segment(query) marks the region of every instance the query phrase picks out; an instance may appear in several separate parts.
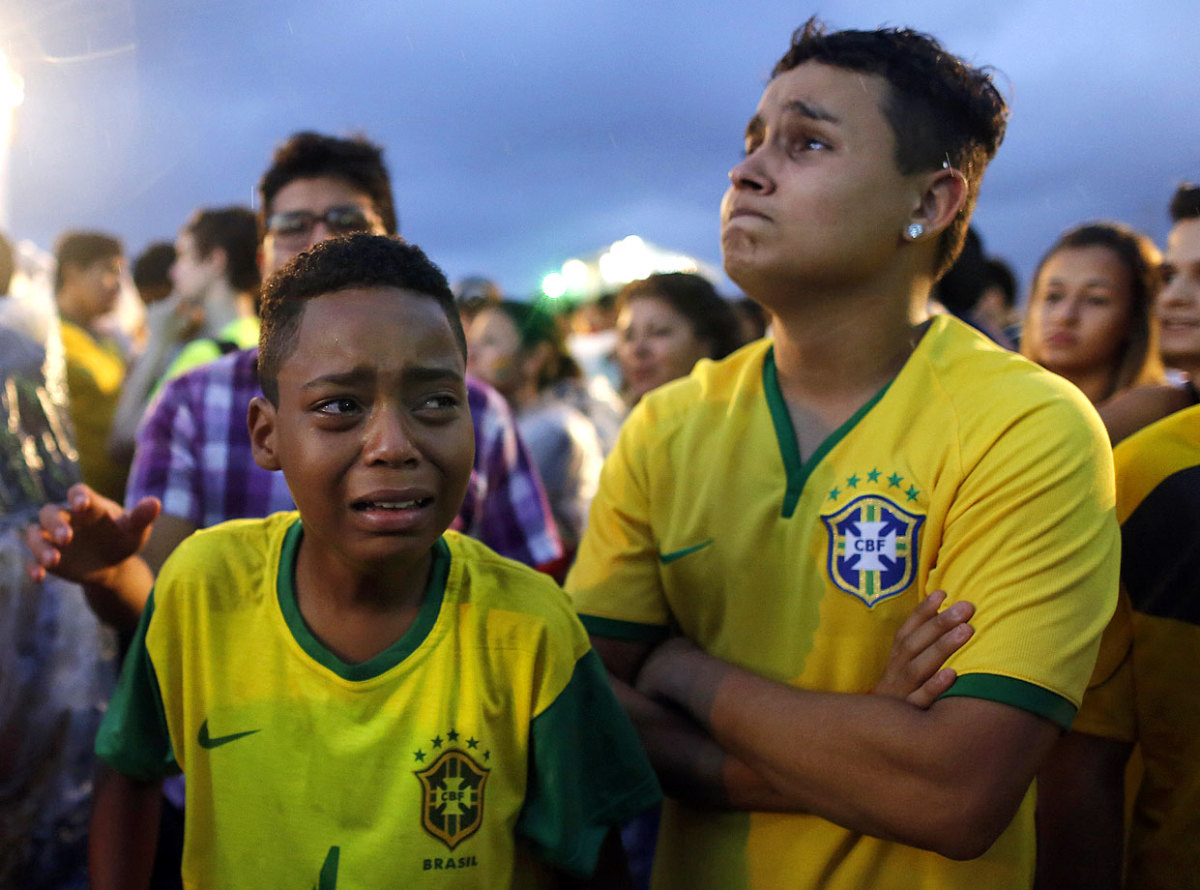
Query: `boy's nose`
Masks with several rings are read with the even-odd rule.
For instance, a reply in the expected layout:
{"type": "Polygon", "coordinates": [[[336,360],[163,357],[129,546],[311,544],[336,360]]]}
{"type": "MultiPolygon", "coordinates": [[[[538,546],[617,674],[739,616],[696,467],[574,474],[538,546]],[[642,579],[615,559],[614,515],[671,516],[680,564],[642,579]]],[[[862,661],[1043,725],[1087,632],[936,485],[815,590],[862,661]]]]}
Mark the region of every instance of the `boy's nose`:
{"type": "Polygon", "coordinates": [[[364,460],[370,464],[400,465],[409,462],[414,462],[419,459],[420,453],[409,434],[404,417],[395,409],[381,408],[373,412],[366,427],[363,454],[364,460]]]}

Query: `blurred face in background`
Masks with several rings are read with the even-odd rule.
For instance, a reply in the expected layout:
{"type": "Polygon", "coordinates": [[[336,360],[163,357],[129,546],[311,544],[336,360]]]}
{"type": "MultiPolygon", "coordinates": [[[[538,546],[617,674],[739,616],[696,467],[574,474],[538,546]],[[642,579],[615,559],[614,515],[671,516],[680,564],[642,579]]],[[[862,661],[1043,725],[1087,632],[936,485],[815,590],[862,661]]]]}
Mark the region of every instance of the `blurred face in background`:
{"type": "Polygon", "coordinates": [[[1035,283],[1028,309],[1032,325],[1029,331],[1028,354],[1041,365],[1070,379],[1111,369],[1115,372],[1129,338],[1132,304],[1132,282],[1129,270],[1112,250],[1103,246],[1063,248],[1049,257],[1035,283]]]}
{"type": "Polygon", "coordinates": [[[206,258],[201,256],[192,233],[185,229],[180,232],[175,242],[176,258],[170,269],[170,276],[175,293],[188,300],[197,301],[204,297],[209,287],[221,274],[221,264],[215,250],[206,258]]]}
{"type": "Polygon", "coordinates": [[[1194,375],[1200,370],[1200,218],[1183,220],[1176,224],[1169,235],[1162,270],[1164,283],[1156,302],[1156,313],[1160,322],[1160,344],[1164,362],[1169,366],[1187,370],[1194,375]]]}
{"type": "Polygon", "coordinates": [[[264,280],[298,254],[328,238],[360,231],[368,231],[374,234],[386,234],[386,230],[370,196],[340,178],[321,176],[292,180],[275,194],[267,219],[266,232],[262,245],[260,264],[264,280]]]}
{"type": "Polygon", "coordinates": [[[120,292],[120,280],[124,259],[119,255],[97,260],[85,266],[68,265],[64,271],[63,286],[60,301],[68,315],[80,323],[87,324],[112,310],[115,306],[120,292]]]}
{"type": "Polygon", "coordinates": [[[631,299],[619,314],[617,325],[618,337],[617,356],[625,386],[627,401],[633,404],[649,391],[670,381],[687,375],[698,360],[710,356],[711,344],[697,337],[691,321],[675,309],[668,301],[644,294],[631,299]]]}
{"type": "Polygon", "coordinates": [[[467,331],[468,349],[468,372],[492,386],[504,396],[511,398],[521,386],[525,378],[519,332],[515,323],[504,311],[493,308],[483,309],[475,318],[467,331]]]}

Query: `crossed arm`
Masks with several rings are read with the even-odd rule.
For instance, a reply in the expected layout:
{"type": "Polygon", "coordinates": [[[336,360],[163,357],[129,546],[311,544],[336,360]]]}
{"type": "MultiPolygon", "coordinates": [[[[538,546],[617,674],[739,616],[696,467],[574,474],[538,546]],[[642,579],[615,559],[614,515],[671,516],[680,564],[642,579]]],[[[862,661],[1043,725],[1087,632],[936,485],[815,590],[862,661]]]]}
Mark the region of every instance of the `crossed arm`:
{"type": "Polygon", "coordinates": [[[593,640],[669,794],[697,804],[816,814],[850,829],[928,849],[959,860],[981,856],[1009,824],[1059,730],[1049,721],[1007,705],[970,697],[936,699],[953,681],[954,673],[937,667],[969,637],[970,606],[962,603],[937,614],[941,593],[926,599],[897,635],[884,677],[870,695],[813,692],[767,680],[706,654],[684,639],[673,640],[653,650],[647,645],[604,639],[593,640]]]}

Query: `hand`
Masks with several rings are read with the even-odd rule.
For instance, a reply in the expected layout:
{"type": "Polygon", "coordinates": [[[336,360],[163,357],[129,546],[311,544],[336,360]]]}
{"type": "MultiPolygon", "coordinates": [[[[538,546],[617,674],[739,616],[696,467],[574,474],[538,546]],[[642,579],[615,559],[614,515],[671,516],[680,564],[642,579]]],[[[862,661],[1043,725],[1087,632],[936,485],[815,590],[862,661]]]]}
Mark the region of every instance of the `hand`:
{"type": "Polygon", "coordinates": [[[970,602],[961,601],[940,612],[938,610],[946,598],[945,592],[938,590],[925,598],[896,633],[884,673],[872,690],[873,694],[903,699],[920,708],[927,708],[954,683],[957,674],[951,669],[941,667],[949,656],[969,640],[974,629],[967,623],[975,611],[970,602]]]}
{"type": "Polygon", "coordinates": [[[48,571],[62,578],[84,584],[106,585],[115,567],[141,550],[149,536],[151,528],[161,509],[161,503],[154,497],[143,498],[131,512],[82,483],[69,488],[67,505],[47,504],[39,511],[39,521],[26,529],[25,540],[34,562],[26,567],[34,582],[43,581],[48,571]]]}

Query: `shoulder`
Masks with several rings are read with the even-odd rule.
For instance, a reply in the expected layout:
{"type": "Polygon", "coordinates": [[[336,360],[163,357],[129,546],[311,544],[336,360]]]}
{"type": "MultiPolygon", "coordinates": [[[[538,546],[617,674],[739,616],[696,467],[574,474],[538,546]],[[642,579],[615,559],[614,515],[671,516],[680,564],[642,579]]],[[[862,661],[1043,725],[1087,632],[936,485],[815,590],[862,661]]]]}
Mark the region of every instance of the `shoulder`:
{"type": "Polygon", "coordinates": [[[524,626],[536,635],[569,644],[573,648],[578,648],[581,639],[586,649],[586,637],[566,594],[552,578],[514,560],[501,556],[479,541],[448,530],[444,535],[451,554],[451,575],[449,583],[474,608],[488,615],[487,621],[495,626],[524,626]]]}
{"type": "Polygon", "coordinates": [[[298,520],[298,513],[276,513],[263,519],[242,519],[229,521],[193,533],[179,545],[164,564],[156,582],[156,593],[161,603],[163,597],[162,592],[182,587],[204,587],[219,595],[232,596],[240,593],[251,580],[261,578],[264,572],[273,572],[278,565],[286,537],[298,520]]]}
{"type": "Polygon", "coordinates": [[[1048,435],[1057,443],[1072,441],[1091,443],[1087,450],[1109,450],[1107,436],[1095,408],[1075,385],[1017,354],[997,346],[981,334],[949,316],[935,318],[913,358],[921,363],[920,372],[907,378],[908,398],[923,401],[940,400],[964,441],[975,440],[983,448],[996,439],[1023,432],[1031,436],[1048,435]]]}
{"type": "Polygon", "coordinates": [[[1119,444],[1114,451],[1114,462],[1117,476],[1118,516],[1122,521],[1152,492],[1166,480],[1179,474],[1196,469],[1200,476],[1200,404],[1177,412],[1144,428],[1119,444]]]}
{"type": "Polygon", "coordinates": [[[700,359],[688,376],[667,384],[645,396],[631,412],[626,422],[636,427],[656,428],[665,431],[692,424],[708,425],[714,417],[727,416],[733,404],[758,403],[763,390],[764,367],[772,346],[771,340],[761,339],[748,344],[721,360],[700,359]]]}

